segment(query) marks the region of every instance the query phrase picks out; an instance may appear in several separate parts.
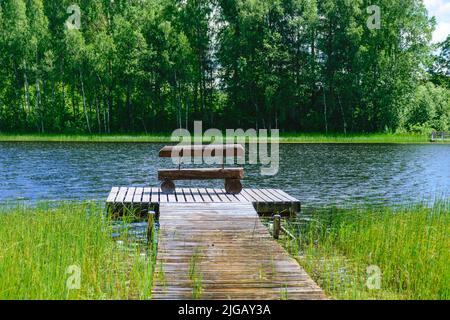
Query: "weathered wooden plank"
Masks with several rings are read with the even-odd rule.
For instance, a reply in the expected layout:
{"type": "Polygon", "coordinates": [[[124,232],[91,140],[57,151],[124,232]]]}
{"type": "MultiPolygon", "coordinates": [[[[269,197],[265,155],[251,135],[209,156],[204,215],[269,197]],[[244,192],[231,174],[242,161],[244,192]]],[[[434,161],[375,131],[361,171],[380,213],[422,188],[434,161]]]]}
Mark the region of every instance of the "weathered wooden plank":
{"type": "Polygon", "coordinates": [[[266,202],[266,200],[264,196],[259,193],[258,189],[248,189],[247,192],[258,202],[266,202]]]}
{"type": "Polygon", "coordinates": [[[176,201],[179,202],[183,203],[187,201],[186,200],[182,189],[180,188],[176,188],[175,191],[176,201]]]}
{"type": "Polygon", "coordinates": [[[130,203],[130,205],[133,201],[134,195],[136,189],[135,187],[131,187],[129,188],[128,188],[125,198],[124,202],[126,203],[130,203]]]}
{"type": "Polygon", "coordinates": [[[151,194],[151,188],[146,187],[146,189],[145,187],[143,191],[142,200],[143,204],[147,205],[150,204],[151,194]]]}
{"type": "Polygon", "coordinates": [[[159,203],[159,188],[154,187],[152,188],[151,189],[150,203],[159,203]]]}
{"type": "Polygon", "coordinates": [[[117,187],[113,187],[107,199],[107,203],[114,203],[115,200],[120,189],[117,187]]]}
{"type": "Polygon", "coordinates": [[[197,145],[175,146],[167,146],[161,149],[159,153],[159,157],[167,158],[178,157],[204,157],[214,157],[218,156],[223,157],[240,157],[245,155],[245,151],[242,145],[236,144],[227,144],[223,145],[197,145]]]}
{"type": "Polygon", "coordinates": [[[267,189],[270,191],[276,194],[277,194],[284,199],[286,199],[286,201],[297,202],[299,201],[295,198],[291,196],[285,192],[281,190],[277,189],[267,189]]]}
{"type": "Polygon", "coordinates": [[[127,195],[128,188],[122,187],[119,190],[119,192],[116,199],[116,203],[123,203],[125,199],[126,193],[127,195]]]}
{"type": "Polygon", "coordinates": [[[113,187],[110,192],[107,199],[107,207],[110,212],[121,212],[124,206],[128,207],[132,204],[134,208],[139,209],[140,205],[144,211],[150,205],[157,205],[160,203],[191,203],[210,202],[226,204],[227,203],[252,203],[259,214],[271,214],[275,213],[288,214],[300,211],[300,203],[297,199],[278,189],[243,189],[240,194],[228,194],[224,189],[186,188],[180,188],[176,189],[174,194],[163,194],[159,188],[152,188],[132,187],[128,188],[124,187],[113,187]]]}
{"type": "MultiPolygon", "coordinates": [[[[325,295],[293,258],[291,258],[279,244],[273,240],[259,218],[251,203],[247,202],[214,202],[206,203],[161,203],[160,208],[160,223],[159,244],[157,258],[157,271],[154,277],[153,299],[193,299],[195,294],[194,285],[195,278],[202,279],[197,285],[201,286],[200,295],[194,298],[209,299],[324,299],[325,295]]],[[[221,193],[214,189],[215,196],[220,199],[221,193]]],[[[203,194],[201,189],[196,191],[203,194]]]]}
{"type": "Polygon", "coordinates": [[[271,192],[266,189],[259,189],[257,190],[267,198],[269,202],[285,202],[280,198],[282,197],[279,197],[275,194],[271,192]]]}
{"type": "Polygon", "coordinates": [[[142,203],[142,196],[145,188],[139,187],[135,189],[135,192],[133,198],[133,203],[138,204],[142,203]]]}
{"type": "Polygon", "coordinates": [[[240,194],[249,202],[253,202],[251,203],[257,202],[257,200],[251,196],[248,192],[248,189],[244,189],[240,194]]]}
{"type": "Polygon", "coordinates": [[[230,202],[229,198],[228,198],[225,190],[223,189],[215,189],[215,191],[216,195],[220,198],[221,202],[226,202],[224,203],[230,202]]]}
{"type": "Polygon", "coordinates": [[[212,202],[216,202],[215,203],[221,202],[220,198],[217,196],[214,190],[215,189],[209,188],[207,188],[206,191],[212,200],[212,202]]]}
{"type": "Polygon", "coordinates": [[[182,188],[184,196],[185,196],[186,202],[190,203],[195,202],[195,201],[193,197],[189,188],[182,188]]]}
{"type": "Polygon", "coordinates": [[[158,170],[158,180],[197,180],[220,179],[244,179],[244,168],[200,168],[198,169],[162,169],[158,170]]]}
{"type": "Polygon", "coordinates": [[[214,202],[207,191],[206,190],[205,188],[199,188],[198,190],[200,194],[203,199],[204,202],[214,202]]]}
{"type": "Polygon", "coordinates": [[[190,188],[190,191],[193,197],[195,202],[203,203],[203,199],[200,194],[198,190],[198,188],[190,188]]]}
{"type": "Polygon", "coordinates": [[[169,199],[168,194],[162,192],[161,188],[158,188],[159,200],[160,203],[168,203],[169,201],[169,199]]]}
{"type": "Polygon", "coordinates": [[[175,203],[178,202],[175,194],[174,193],[171,193],[167,194],[167,201],[171,203],[175,203]]]}

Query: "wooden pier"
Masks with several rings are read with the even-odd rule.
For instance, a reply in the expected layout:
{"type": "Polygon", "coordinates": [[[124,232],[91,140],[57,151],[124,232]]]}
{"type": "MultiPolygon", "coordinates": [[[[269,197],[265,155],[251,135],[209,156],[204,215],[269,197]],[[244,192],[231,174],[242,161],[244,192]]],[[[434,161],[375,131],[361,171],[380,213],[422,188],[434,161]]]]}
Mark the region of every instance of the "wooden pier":
{"type": "Polygon", "coordinates": [[[227,194],[221,189],[180,188],[173,194],[163,194],[159,188],[121,188],[117,187],[112,189],[108,199],[108,207],[112,210],[120,211],[130,208],[145,210],[157,208],[160,228],[158,236],[158,246],[156,270],[154,276],[153,299],[206,299],[210,300],[225,299],[241,300],[270,299],[326,299],[324,293],[290,255],[275,241],[258,216],[262,214],[289,212],[299,212],[301,202],[282,191],[274,189],[245,189],[238,195],[227,194]]]}
{"type": "Polygon", "coordinates": [[[160,204],[165,203],[252,203],[256,211],[261,215],[273,214],[288,215],[300,212],[301,206],[300,201],[289,195],[285,191],[274,189],[243,189],[241,193],[235,195],[229,194],[223,189],[197,188],[177,188],[173,194],[166,194],[162,192],[160,188],[126,187],[113,187],[107,199],[107,206],[110,211],[117,213],[123,212],[125,210],[132,210],[146,212],[150,207],[158,212],[160,204]]]}
{"type": "Polygon", "coordinates": [[[432,132],[430,141],[433,142],[441,142],[450,141],[450,132],[432,132]]]}

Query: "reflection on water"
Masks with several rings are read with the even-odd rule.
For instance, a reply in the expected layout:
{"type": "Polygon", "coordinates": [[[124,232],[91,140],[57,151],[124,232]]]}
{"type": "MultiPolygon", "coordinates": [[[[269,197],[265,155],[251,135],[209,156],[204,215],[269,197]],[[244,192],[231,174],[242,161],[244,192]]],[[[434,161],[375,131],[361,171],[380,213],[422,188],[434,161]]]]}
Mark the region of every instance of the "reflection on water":
{"type": "MultiPolygon", "coordinates": [[[[269,177],[262,177],[258,166],[246,166],[246,174],[245,187],[261,187],[280,188],[300,199],[306,206],[343,205],[370,203],[399,203],[415,201],[430,200],[436,197],[448,197],[450,193],[450,145],[342,145],[320,144],[297,145],[280,145],[280,170],[277,176],[269,177]]],[[[173,166],[169,160],[157,158],[161,144],[134,144],[22,143],[0,143],[0,201],[29,200],[104,200],[112,186],[157,186],[156,172],[158,168],[173,166]]],[[[222,181],[198,181],[196,182],[178,182],[178,186],[224,187],[222,181]]]]}

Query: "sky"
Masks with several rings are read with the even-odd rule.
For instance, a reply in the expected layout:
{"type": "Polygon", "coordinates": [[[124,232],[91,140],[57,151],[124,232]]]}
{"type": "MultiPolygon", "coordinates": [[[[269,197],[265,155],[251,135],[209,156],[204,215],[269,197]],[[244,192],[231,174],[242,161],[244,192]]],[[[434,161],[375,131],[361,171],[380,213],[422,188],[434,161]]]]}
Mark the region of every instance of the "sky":
{"type": "Polygon", "coordinates": [[[436,29],[433,35],[433,41],[435,43],[444,41],[450,33],[450,0],[424,0],[425,5],[427,8],[430,16],[435,16],[437,21],[436,29]]]}

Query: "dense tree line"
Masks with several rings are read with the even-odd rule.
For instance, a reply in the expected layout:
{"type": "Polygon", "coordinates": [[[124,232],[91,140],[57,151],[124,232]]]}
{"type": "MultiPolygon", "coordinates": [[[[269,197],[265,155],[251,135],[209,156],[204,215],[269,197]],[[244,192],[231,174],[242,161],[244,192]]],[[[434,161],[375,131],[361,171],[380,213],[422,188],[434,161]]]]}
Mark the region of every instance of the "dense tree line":
{"type": "Polygon", "coordinates": [[[227,127],[279,128],[285,131],[364,132],[405,130],[450,129],[449,58],[448,39],[439,50],[430,44],[435,20],[429,18],[422,1],[415,0],[117,0],[0,0],[0,132],[80,132],[99,133],[122,132],[159,132],[192,125],[193,120],[203,120],[206,126],[222,128],[227,127]],[[377,27],[374,15],[371,5],[377,5],[381,10],[381,20],[377,27]],[[376,27],[368,27],[372,18],[376,27]]]}

